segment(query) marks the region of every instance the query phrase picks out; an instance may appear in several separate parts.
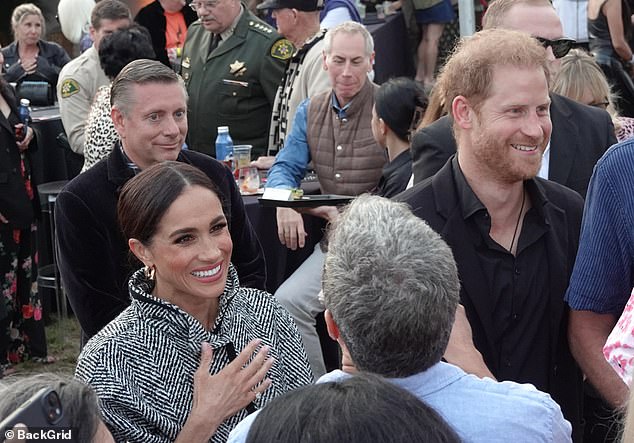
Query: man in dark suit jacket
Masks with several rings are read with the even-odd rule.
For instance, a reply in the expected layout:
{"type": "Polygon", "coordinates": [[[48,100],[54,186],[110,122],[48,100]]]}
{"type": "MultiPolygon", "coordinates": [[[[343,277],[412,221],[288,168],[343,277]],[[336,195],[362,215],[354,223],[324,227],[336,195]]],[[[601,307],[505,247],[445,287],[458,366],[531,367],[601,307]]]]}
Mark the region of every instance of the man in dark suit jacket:
{"type": "Polygon", "coordinates": [[[447,63],[439,80],[452,116],[458,150],[438,173],[397,197],[411,206],[414,213],[429,223],[451,247],[458,265],[461,283],[461,300],[473,332],[474,343],[496,379],[532,384],[553,396],[572,425],[575,438],[580,437],[581,374],[570,352],[566,338],[567,311],[563,298],[576,255],[583,205],[583,200],[577,193],[558,184],[535,177],[553,128],[549,117],[548,68],[544,49],[527,34],[507,30],[495,29],[481,32],[464,41],[447,63]],[[490,79],[488,86],[479,88],[483,78],[490,79]]]}
{"type": "Polygon", "coordinates": [[[84,339],[92,337],[129,305],[128,278],[141,264],[132,262],[127,243],[119,228],[117,220],[117,201],[120,188],[139,171],[159,162],[169,160],[181,161],[197,167],[207,174],[218,188],[229,224],[229,228],[234,247],[231,260],[238,272],[241,285],[265,289],[265,267],[263,251],[246,214],[241,197],[231,171],[222,164],[203,154],[181,150],[187,130],[186,95],[182,81],[174,72],[157,61],[138,60],[127,65],[115,79],[112,86],[113,121],[121,139],[109,156],[68,183],[56,199],[55,219],[59,248],[59,267],[65,290],[84,333],[84,339]]]}
{"type": "MultiPolygon", "coordinates": [[[[585,198],[588,185],[595,163],[611,145],[616,143],[615,132],[609,115],[603,110],[587,106],[555,94],[551,94],[551,106],[550,111],[553,129],[549,149],[543,160],[549,167],[541,169],[540,176],[562,184],[576,191],[585,198]]],[[[558,71],[561,58],[566,52],[553,53],[552,48],[555,44],[565,45],[561,23],[554,9],[548,0],[527,2],[523,0],[498,0],[488,8],[483,23],[484,29],[499,28],[518,30],[548,40],[547,49],[550,63],[549,67],[552,75],[558,71]]],[[[457,150],[451,127],[451,118],[446,116],[417,132],[412,141],[412,148],[414,183],[418,183],[436,173],[457,150]]]]}

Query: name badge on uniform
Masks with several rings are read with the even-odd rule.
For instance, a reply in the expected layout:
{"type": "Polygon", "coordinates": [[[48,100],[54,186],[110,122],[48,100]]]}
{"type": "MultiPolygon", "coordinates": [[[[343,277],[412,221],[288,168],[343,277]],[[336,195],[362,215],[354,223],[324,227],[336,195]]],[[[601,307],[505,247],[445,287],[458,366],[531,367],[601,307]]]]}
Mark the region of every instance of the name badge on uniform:
{"type": "Polygon", "coordinates": [[[190,58],[186,56],[181,65],[184,68],[190,68],[190,58]]]}
{"type": "Polygon", "coordinates": [[[230,85],[240,86],[241,87],[248,88],[249,84],[248,82],[238,81],[236,80],[224,79],[222,80],[223,84],[230,85]]]}

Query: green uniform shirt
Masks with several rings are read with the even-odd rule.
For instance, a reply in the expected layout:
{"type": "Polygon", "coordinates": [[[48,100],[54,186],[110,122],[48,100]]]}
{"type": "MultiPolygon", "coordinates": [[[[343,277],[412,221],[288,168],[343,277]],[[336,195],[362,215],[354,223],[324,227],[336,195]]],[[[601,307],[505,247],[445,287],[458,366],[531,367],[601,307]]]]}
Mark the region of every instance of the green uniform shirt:
{"type": "Polygon", "coordinates": [[[252,144],[252,159],[267,153],[269,124],[277,88],[284,74],[286,62],[293,54],[294,48],[288,40],[284,39],[271,27],[245,9],[236,26],[232,35],[208,55],[212,34],[206,31],[198,20],[189,27],[183,53],[182,74],[189,95],[188,110],[189,131],[188,136],[188,148],[215,156],[215,142],[218,126],[228,126],[234,144],[252,144]]]}

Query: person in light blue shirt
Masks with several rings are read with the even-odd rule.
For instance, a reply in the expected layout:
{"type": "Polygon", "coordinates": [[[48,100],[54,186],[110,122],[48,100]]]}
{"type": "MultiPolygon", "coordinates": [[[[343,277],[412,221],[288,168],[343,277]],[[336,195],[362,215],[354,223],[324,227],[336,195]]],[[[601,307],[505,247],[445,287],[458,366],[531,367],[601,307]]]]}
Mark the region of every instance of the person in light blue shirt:
{"type": "Polygon", "coordinates": [[[304,386],[275,398],[258,414],[249,431],[247,443],[330,443],[334,442],[363,443],[421,442],[428,443],[461,443],[459,437],[439,414],[413,394],[374,374],[360,373],[341,380],[304,386]]]}
{"type": "MultiPolygon", "coordinates": [[[[339,343],[343,357],[343,369],[326,374],[318,382],[340,381],[358,370],[380,375],[412,393],[432,407],[457,433],[463,442],[570,442],[572,429],[570,423],[564,419],[559,405],[547,394],[539,391],[531,385],[476,377],[451,364],[440,361],[446,355],[450,336],[459,335],[470,338],[467,331],[452,330],[459,298],[460,285],[455,262],[448,246],[424,221],[415,216],[406,205],[380,197],[366,195],[357,198],[339,217],[330,234],[322,281],[326,323],[330,336],[339,343]]],[[[230,443],[245,442],[253,419],[253,413],[235,428],[228,439],[230,443]]]]}

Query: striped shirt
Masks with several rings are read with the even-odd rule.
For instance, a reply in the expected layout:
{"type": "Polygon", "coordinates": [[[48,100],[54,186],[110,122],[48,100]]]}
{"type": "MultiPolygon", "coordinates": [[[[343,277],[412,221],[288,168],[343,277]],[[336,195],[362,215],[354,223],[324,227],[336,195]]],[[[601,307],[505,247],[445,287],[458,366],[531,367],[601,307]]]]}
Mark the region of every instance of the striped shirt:
{"type": "Polygon", "coordinates": [[[634,283],[634,139],[612,146],[597,163],[590,182],[585,206],[579,246],[575,264],[566,296],[566,300],[573,310],[587,310],[603,314],[609,313],[619,316],[628,300],[634,283]]]}
{"type": "MultiPolygon", "coordinates": [[[[80,355],[76,371],[76,377],[92,386],[99,396],[101,412],[116,441],[142,442],[146,443],[174,441],[184,424],[192,407],[194,373],[199,366],[201,342],[209,342],[213,349],[213,359],[210,370],[211,374],[219,373],[251,340],[258,338],[271,347],[270,355],[277,360],[267,375],[273,383],[255,403],[258,408],[273,398],[288,391],[312,382],[312,375],[299,333],[288,312],[269,294],[259,290],[239,287],[237,274],[232,265],[225,289],[220,299],[217,318],[211,331],[206,331],[194,317],[172,304],[151,295],[151,282],[146,281],[142,270],[135,272],[129,282],[131,305],[89,341],[80,355]]],[[[244,409],[222,423],[210,441],[224,442],[235,425],[249,413],[244,409]]]]}

